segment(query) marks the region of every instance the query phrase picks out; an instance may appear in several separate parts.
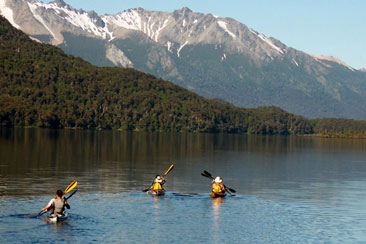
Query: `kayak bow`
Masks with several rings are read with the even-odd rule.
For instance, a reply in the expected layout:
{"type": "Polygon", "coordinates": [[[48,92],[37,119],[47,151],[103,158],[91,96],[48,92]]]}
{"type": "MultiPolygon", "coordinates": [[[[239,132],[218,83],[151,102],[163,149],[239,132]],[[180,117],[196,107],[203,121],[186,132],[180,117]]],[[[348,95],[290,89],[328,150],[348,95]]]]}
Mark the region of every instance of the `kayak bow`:
{"type": "Polygon", "coordinates": [[[211,192],[210,195],[212,198],[225,197],[226,195],[226,193],[217,193],[211,192]]]}
{"type": "Polygon", "coordinates": [[[151,192],[152,197],[153,196],[161,196],[165,195],[165,190],[155,190],[157,191],[153,190],[151,192]]]}

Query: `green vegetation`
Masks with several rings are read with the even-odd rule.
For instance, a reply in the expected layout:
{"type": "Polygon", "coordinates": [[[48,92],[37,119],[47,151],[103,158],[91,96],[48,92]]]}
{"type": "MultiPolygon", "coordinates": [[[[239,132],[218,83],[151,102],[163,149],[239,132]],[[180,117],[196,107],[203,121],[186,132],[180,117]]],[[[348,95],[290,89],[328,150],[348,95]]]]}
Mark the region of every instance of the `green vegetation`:
{"type": "Polygon", "coordinates": [[[0,18],[0,126],[24,126],[56,128],[118,129],[127,130],[170,131],[215,132],[238,133],[281,134],[305,134],[313,132],[311,124],[300,116],[293,115],[275,107],[270,107],[255,109],[244,109],[216,100],[208,100],[171,83],[132,69],[128,69],[105,67],[96,67],[80,59],[67,55],[61,50],[55,47],[33,41],[20,31],[12,27],[4,18],[0,18]]]}
{"type": "Polygon", "coordinates": [[[132,69],[105,67],[96,67],[81,59],[67,55],[60,49],[53,46],[33,41],[22,32],[12,27],[4,18],[0,17],[0,126],[22,126],[54,128],[115,129],[125,130],[170,131],[242,133],[263,134],[307,134],[329,132],[338,132],[347,133],[354,132],[365,133],[366,121],[331,119],[308,120],[289,113],[277,107],[260,107],[256,109],[244,109],[216,99],[209,100],[199,96],[170,82],[159,79],[151,75],[132,69]]]}
{"type": "Polygon", "coordinates": [[[366,121],[361,121],[349,119],[325,118],[323,119],[314,119],[310,121],[313,126],[314,133],[313,136],[317,136],[329,138],[366,138],[366,121]]]}
{"type": "Polygon", "coordinates": [[[332,138],[338,138],[357,139],[366,139],[366,131],[357,132],[353,131],[348,131],[350,132],[324,132],[313,134],[308,134],[304,136],[308,136],[315,137],[332,138]]]}

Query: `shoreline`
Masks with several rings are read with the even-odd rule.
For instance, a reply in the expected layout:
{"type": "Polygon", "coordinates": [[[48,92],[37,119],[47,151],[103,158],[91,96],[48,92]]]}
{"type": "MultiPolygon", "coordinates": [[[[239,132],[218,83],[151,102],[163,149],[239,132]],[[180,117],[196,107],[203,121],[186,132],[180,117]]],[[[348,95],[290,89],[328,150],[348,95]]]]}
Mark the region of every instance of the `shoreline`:
{"type": "Polygon", "coordinates": [[[322,133],[306,134],[300,136],[308,137],[312,137],[329,138],[335,138],[354,139],[366,139],[366,131],[361,131],[363,132],[324,132],[322,133]]]}

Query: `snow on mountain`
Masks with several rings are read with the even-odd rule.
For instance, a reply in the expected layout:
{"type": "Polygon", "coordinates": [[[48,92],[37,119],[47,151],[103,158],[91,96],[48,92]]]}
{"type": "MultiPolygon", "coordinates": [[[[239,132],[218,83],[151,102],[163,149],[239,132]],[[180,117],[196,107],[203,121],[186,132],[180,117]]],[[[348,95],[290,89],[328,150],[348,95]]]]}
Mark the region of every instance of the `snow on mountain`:
{"type": "Polygon", "coordinates": [[[148,36],[153,40],[157,42],[159,37],[160,32],[168,25],[170,16],[165,19],[161,20],[157,20],[151,21],[153,17],[147,14],[143,15],[135,9],[131,9],[115,15],[108,15],[102,16],[103,21],[109,26],[113,26],[114,30],[116,26],[131,30],[141,31],[148,36]]]}
{"type": "Polygon", "coordinates": [[[59,42],[61,41],[52,30],[47,24],[40,14],[37,13],[37,8],[43,4],[39,3],[32,3],[28,2],[29,8],[33,15],[45,28],[53,37],[53,38],[59,42]]]}
{"type": "Polygon", "coordinates": [[[113,15],[107,15],[102,17],[102,18],[107,24],[111,24],[124,28],[133,30],[137,30],[141,31],[142,29],[142,21],[140,15],[134,10],[129,10],[119,14],[113,15]]]}
{"type": "Polygon", "coordinates": [[[13,16],[13,10],[10,8],[6,6],[6,0],[0,0],[0,14],[4,16],[12,25],[18,29],[22,29],[21,28],[18,24],[15,23],[13,16]]]}
{"type": "Polygon", "coordinates": [[[227,23],[223,21],[218,21],[218,25],[225,31],[234,39],[235,39],[237,38],[235,34],[234,34],[230,31],[229,30],[227,26],[227,23]]]}
{"type": "MultiPolygon", "coordinates": [[[[127,32],[136,31],[144,34],[153,41],[157,42],[166,47],[169,52],[175,52],[179,58],[182,50],[186,45],[209,44],[223,44],[226,49],[232,52],[249,53],[254,59],[265,60],[269,57],[271,61],[276,57],[280,57],[287,52],[287,47],[277,45],[277,41],[253,30],[234,20],[220,17],[215,15],[196,13],[187,8],[183,8],[172,13],[155,11],[149,11],[141,8],[131,9],[112,15],[107,15],[99,16],[93,11],[86,12],[82,10],[76,10],[62,0],[56,0],[47,4],[36,0],[0,0],[0,13],[6,17],[16,28],[21,29],[28,21],[24,19],[24,23],[16,23],[17,18],[25,11],[17,12],[19,3],[25,3],[29,6],[29,10],[36,22],[34,25],[36,29],[30,32],[35,33],[41,32],[36,25],[41,25],[44,29],[53,39],[53,43],[57,45],[63,42],[62,32],[70,32],[79,35],[84,35],[86,34],[109,41],[126,38],[127,32]]],[[[325,60],[332,61],[345,66],[351,70],[355,70],[354,69],[338,59],[321,56],[312,55],[312,57],[319,61],[325,60]]],[[[296,57],[292,57],[293,62],[296,66],[300,65],[296,57]]],[[[32,29],[29,25],[27,30],[32,29]]]]}
{"type": "Polygon", "coordinates": [[[43,11],[53,12],[56,15],[62,19],[75,26],[80,28],[84,31],[86,31],[104,39],[113,39],[113,33],[109,31],[106,25],[102,22],[98,21],[99,17],[93,12],[78,11],[72,8],[68,5],[61,1],[57,1],[49,3],[48,4],[36,1],[29,1],[28,4],[30,9],[34,16],[50,33],[53,36],[57,39],[55,35],[52,31],[47,24],[47,20],[44,19],[42,15],[43,11]]]}
{"type": "Polygon", "coordinates": [[[181,45],[177,51],[178,58],[179,56],[180,58],[180,52],[184,47],[185,46],[189,43],[188,42],[187,40],[185,43],[181,45]]]}
{"type": "Polygon", "coordinates": [[[356,105],[366,102],[365,70],[356,70],[336,58],[308,54],[287,46],[274,38],[266,36],[233,19],[194,12],[187,7],[170,12],[151,11],[140,8],[126,10],[116,14],[99,15],[93,11],[76,10],[61,0],[56,0],[48,4],[33,0],[0,0],[0,11],[13,25],[38,40],[56,45],[62,48],[66,53],[81,57],[98,66],[109,66],[132,67],[168,80],[208,98],[219,98],[240,106],[251,107],[272,105],[279,106],[289,111],[311,117],[329,116],[333,117],[366,118],[366,113],[356,105]],[[342,69],[339,64],[347,68],[342,69]]]}
{"type": "Polygon", "coordinates": [[[283,50],[279,47],[274,44],[271,40],[271,39],[265,36],[264,34],[258,33],[255,31],[251,29],[249,29],[251,33],[252,33],[260,38],[260,39],[271,47],[278,52],[278,53],[283,54],[283,50]]]}
{"type": "MultiPolygon", "coordinates": [[[[48,34],[52,37],[54,44],[59,44],[63,42],[62,32],[77,32],[78,36],[85,34],[106,40],[111,41],[117,38],[122,39],[126,37],[128,31],[134,31],[143,33],[152,40],[166,46],[169,51],[175,50],[177,57],[186,45],[207,44],[221,44],[226,43],[226,48],[242,52],[248,52],[253,42],[248,35],[250,35],[246,26],[231,19],[223,18],[209,14],[207,15],[194,12],[187,8],[183,8],[172,13],[146,10],[140,8],[127,10],[117,14],[111,15],[98,16],[94,11],[88,12],[74,9],[61,0],[57,0],[49,3],[45,3],[34,0],[0,0],[1,11],[14,25],[21,29],[21,26],[15,23],[11,9],[6,7],[6,3],[10,2],[15,6],[19,1],[27,3],[29,10],[35,21],[43,27],[48,34]]],[[[263,50],[263,55],[272,57],[283,53],[282,49],[275,45],[270,39],[261,34],[251,31],[255,36],[252,38],[259,38],[263,43],[255,42],[262,47],[259,48],[251,47],[257,50],[263,50]]]]}

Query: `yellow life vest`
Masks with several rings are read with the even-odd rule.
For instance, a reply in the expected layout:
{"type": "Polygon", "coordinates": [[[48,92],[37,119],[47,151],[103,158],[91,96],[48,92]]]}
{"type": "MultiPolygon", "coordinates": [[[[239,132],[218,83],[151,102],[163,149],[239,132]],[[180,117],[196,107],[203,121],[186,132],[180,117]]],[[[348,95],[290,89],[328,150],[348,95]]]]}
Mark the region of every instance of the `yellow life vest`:
{"type": "Polygon", "coordinates": [[[153,188],[154,191],[161,190],[163,189],[160,183],[156,182],[155,181],[153,188]]]}
{"type": "Polygon", "coordinates": [[[218,184],[214,183],[212,186],[212,192],[217,193],[221,193],[222,191],[221,186],[218,184]]]}

